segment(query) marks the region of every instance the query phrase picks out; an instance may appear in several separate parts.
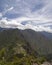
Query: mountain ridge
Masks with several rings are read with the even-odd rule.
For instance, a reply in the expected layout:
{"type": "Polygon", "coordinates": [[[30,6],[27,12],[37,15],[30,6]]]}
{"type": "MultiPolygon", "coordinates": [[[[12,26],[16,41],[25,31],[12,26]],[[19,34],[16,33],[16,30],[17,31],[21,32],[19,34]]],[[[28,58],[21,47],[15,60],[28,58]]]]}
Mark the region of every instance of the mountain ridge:
{"type": "Polygon", "coordinates": [[[7,65],[7,63],[9,63],[12,65],[16,65],[15,64],[20,65],[20,64],[25,65],[23,64],[27,65],[33,63],[31,62],[38,63],[40,65],[41,63],[47,60],[51,61],[52,59],[52,41],[46,38],[45,36],[38,32],[34,31],[30,29],[26,30],[14,29],[5,29],[1,31],[0,32],[0,61],[3,61],[1,63],[4,65],[3,63],[6,63],[6,64],[7,65]],[[12,64],[10,63],[12,63],[14,64],[12,64]],[[28,61],[30,62],[27,62],[28,61]]]}
{"type": "MultiPolygon", "coordinates": [[[[19,29],[7,29],[2,31],[2,32],[0,32],[0,37],[3,37],[0,40],[2,39],[3,42],[3,38],[7,37],[7,35],[9,35],[9,37],[11,37],[12,40],[12,36],[14,36],[15,37],[16,36],[17,37],[18,34],[20,36],[19,39],[21,39],[23,37],[23,38],[26,42],[28,42],[32,48],[33,50],[35,46],[37,52],[39,49],[38,49],[38,45],[40,49],[43,48],[41,51],[43,52],[42,50],[44,50],[44,52],[48,53],[48,50],[49,48],[52,49],[52,41],[47,38],[47,37],[41,34],[40,32],[37,32],[30,29],[26,29],[26,30],[19,30],[19,29]],[[47,49],[47,51],[44,50],[44,47],[45,47],[45,49],[47,49]],[[14,34],[12,36],[10,36],[11,34],[14,34]],[[9,32],[7,33],[7,32],[9,32]],[[15,33],[15,32],[17,32],[15,33]],[[18,33],[18,32],[20,32],[18,33]],[[4,33],[6,33],[4,34],[4,33]],[[19,34],[19,33],[21,33],[19,34]],[[5,31],[5,32],[4,32],[5,31]],[[17,31],[18,31],[18,32],[17,31]],[[2,33],[3,33],[3,34],[2,33]],[[4,36],[5,35],[5,36],[4,36]],[[3,36],[4,36],[4,37],[3,36]],[[40,45],[40,46],[39,45],[40,45]],[[36,47],[37,47],[37,48],[36,47]]],[[[51,53],[51,50],[50,53],[51,53]]],[[[10,40],[9,41],[10,41],[10,40]]],[[[39,53],[40,53],[40,52],[39,53]]]]}

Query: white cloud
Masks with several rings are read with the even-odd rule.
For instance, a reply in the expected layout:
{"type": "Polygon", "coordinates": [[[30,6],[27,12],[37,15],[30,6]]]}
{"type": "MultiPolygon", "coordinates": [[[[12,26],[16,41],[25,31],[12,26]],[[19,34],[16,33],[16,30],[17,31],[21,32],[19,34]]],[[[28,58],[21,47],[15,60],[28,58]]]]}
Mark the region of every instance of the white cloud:
{"type": "Polygon", "coordinates": [[[14,7],[10,7],[10,8],[6,10],[9,11],[13,10],[14,7]]]}
{"type": "MultiPolygon", "coordinates": [[[[48,23],[48,20],[45,19],[39,19],[39,18],[27,18],[27,17],[16,18],[17,19],[7,20],[7,18],[4,18],[2,20],[0,20],[0,27],[3,27],[3,28],[18,28],[24,30],[24,29],[32,29],[36,31],[47,31],[47,32],[51,32],[52,33],[52,29],[49,26],[47,27],[48,24],[45,25],[45,24],[42,24],[40,25],[40,21],[41,23],[44,23],[44,21],[46,21],[46,23],[48,23]],[[21,24],[24,21],[30,22],[25,25],[21,24]],[[41,22],[42,20],[43,22],[41,22]],[[33,21],[35,21],[33,22],[33,21]],[[31,22],[30,21],[31,21],[31,22]],[[38,23],[39,23],[39,24],[38,23]],[[35,25],[36,24],[36,25],[35,25]],[[38,25],[37,25],[38,24],[38,25]]],[[[50,24],[51,22],[49,23],[50,24]]]]}
{"type": "Polygon", "coordinates": [[[2,14],[0,14],[0,16],[2,16],[5,15],[6,13],[9,12],[9,15],[10,13],[18,13],[18,14],[22,14],[22,16],[18,18],[15,19],[7,20],[6,18],[3,19],[2,17],[2,20],[0,20],[0,27],[10,28],[11,27],[11,28],[20,28],[20,29],[27,29],[27,28],[30,28],[30,29],[36,30],[36,31],[49,31],[49,32],[52,32],[52,29],[50,28],[50,25],[52,25],[52,23],[51,23],[52,22],[52,7],[51,6],[52,6],[52,0],[42,0],[40,1],[40,0],[34,0],[32,1],[32,0],[23,0],[21,1],[21,0],[16,0],[16,2],[15,2],[16,4],[14,4],[13,2],[11,2],[10,7],[8,7],[9,5],[7,5],[7,8],[5,8],[5,11],[2,14]],[[24,21],[30,22],[25,25],[20,24],[24,21]],[[38,4],[43,4],[43,6],[42,5],[40,6],[41,8],[38,7],[38,8],[36,8],[36,5],[38,5],[38,4]],[[34,8],[34,11],[32,12],[32,9],[34,8]],[[41,6],[42,6],[42,7],[41,6]],[[51,21],[51,22],[50,22],[51,21]],[[49,22],[49,23],[48,23],[49,22]]]}
{"type": "MultiPolygon", "coordinates": [[[[12,11],[14,8],[15,7],[7,7],[2,13],[3,16],[8,12],[12,11]]],[[[7,6],[7,5],[6,4],[6,6],[7,6]]]]}

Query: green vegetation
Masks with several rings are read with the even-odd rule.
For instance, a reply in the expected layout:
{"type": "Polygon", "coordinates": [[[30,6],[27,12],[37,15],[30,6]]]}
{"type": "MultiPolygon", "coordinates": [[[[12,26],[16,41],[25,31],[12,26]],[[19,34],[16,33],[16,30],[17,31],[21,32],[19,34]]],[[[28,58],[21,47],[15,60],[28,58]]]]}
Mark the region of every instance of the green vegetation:
{"type": "Polygon", "coordinates": [[[36,59],[34,56],[27,53],[14,53],[16,52],[12,49],[7,50],[7,47],[6,49],[4,48],[0,50],[0,65],[32,65],[32,63],[36,63],[40,64],[44,62],[46,59],[42,57],[38,57],[40,58],[36,57],[36,59]]]}
{"type": "Polygon", "coordinates": [[[32,65],[34,63],[38,63],[39,65],[45,61],[46,61],[46,58],[42,56],[43,57],[38,56],[38,55],[37,51],[33,50],[29,44],[24,38],[23,36],[18,29],[14,29],[16,30],[5,30],[2,32],[0,32],[0,65],[32,65]]]}

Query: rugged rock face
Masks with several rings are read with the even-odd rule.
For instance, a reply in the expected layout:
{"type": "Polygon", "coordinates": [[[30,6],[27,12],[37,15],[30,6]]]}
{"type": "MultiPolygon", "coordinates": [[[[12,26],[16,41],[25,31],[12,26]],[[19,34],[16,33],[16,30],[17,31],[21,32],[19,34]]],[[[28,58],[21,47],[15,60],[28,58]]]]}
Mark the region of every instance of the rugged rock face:
{"type": "Polygon", "coordinates": [[[44,63],[40,65],[52,65],[52,64],[48,62],[44,62],[44,63]]]}
{"type": "Polygon", "coordinates": [[[32,65],[39,65],[37,63],[33,63],[32,65]]]}
{"type": "MultiPolygon", "coordinates": [[[[40,64],[41,65],[52,65],[50,62],[42,62],[44,63],[40,64]]],[[[34,63],[31,65],[40,65],[38,63],[34,63]]]]}

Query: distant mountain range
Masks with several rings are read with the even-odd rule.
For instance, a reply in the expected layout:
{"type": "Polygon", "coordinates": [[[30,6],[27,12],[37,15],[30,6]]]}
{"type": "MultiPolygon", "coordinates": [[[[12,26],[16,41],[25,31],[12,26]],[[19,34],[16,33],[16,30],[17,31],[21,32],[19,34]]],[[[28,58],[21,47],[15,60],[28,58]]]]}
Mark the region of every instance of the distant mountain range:
{"type": "MultiPolygon", "coordinates": [[[[50,33],[45,31],[41,31],[39,32],[38,30],[38,34],[39,33],[43,35],[49,39],[52,39],[52,33],[50,33]]],[[[11,29],[18,29],[16,28],[1,28],[0,26],[0,31],[11,29]]],[[[28,30],[28,29],[27,28],[27,30],[28,30]]],[[[33,30],[32,29],[32,31],[33,31],[33,30]]],[[[35,31],[34,30],[34,32],[35,32],[35,31]]]]}

